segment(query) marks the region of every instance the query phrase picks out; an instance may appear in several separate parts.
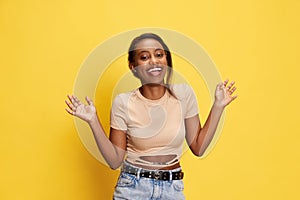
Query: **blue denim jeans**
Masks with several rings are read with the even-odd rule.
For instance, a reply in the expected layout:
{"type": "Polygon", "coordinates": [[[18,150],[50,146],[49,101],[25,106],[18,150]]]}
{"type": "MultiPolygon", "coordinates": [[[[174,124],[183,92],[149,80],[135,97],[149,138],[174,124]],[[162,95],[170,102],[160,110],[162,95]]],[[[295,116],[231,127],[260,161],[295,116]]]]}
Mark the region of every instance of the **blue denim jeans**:
{"type": "MultiPolygon", "coordinates": [[[[148,178],[140,177],[121,171],[117,184],[115,188],[113,200],[118,200],[174,200],[184,200],[185,198],[183,192],[184,187],[182,180],[159,180],[148,178]]],[[[170,170],[173,172],[180,170],[180,169],[170,170]]]]}

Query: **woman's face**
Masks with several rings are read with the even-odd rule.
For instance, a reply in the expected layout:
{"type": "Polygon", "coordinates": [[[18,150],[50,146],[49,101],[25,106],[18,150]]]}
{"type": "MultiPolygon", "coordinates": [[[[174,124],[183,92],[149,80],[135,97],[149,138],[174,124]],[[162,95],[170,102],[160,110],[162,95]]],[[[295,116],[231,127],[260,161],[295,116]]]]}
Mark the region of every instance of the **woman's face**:
{"type": "Polygon", "coordinates": [[[167,65],[166,55],[164,50],[161,44],[157,41],[153,39],[144,39],[137,43],[135,50],[135,54],[134,63],[132,64],[132,68],[136,69],[136,74],[138,78],[140,78],[141,81],[143,85],[146,84],[163,84],[164,82],[164,78],[168,66],[167,65]]]}

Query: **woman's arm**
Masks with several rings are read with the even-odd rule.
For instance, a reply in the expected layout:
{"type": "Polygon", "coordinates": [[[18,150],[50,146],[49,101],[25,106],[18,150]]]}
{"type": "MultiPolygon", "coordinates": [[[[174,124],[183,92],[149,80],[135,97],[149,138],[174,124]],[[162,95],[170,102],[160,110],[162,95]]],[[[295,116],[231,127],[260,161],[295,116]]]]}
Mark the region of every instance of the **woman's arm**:
{"type": "Polygon", "coordinates": [[[94,105],[92,101],[87,97],[85,98],[89,105],[86,105],[80,102],[77,97],[68,95],[69,101],[66,101],[67,106],[68,104],[69,109],[65,109],[68,113],[81,119],[88,123],[92,131],[98,147],[102,155],[108,164],[112,169],[117,169],[121,165],[125,155],[126,147],[126,134],[124,131],[118,130],[111,128],[110,131],[110,140],[106,135],[100,122],[94,105]]]}
{"type": "Polygon", "coordinates": [[[202,129],[201,125],[200,120],[198,115],[190,118],[185,119],[186,133],[186,138],[191,150],[194,154],[198,156],[202,156],[214,137],[219,121],[224,110],[226,106],[234,100],[238,96],[236,95],[232,96],[233,92],[237,89],[232,81],[229,85],[227,80],[218,84],[216,88],[215,95],[215,100],[208,117],[202,129]]]}

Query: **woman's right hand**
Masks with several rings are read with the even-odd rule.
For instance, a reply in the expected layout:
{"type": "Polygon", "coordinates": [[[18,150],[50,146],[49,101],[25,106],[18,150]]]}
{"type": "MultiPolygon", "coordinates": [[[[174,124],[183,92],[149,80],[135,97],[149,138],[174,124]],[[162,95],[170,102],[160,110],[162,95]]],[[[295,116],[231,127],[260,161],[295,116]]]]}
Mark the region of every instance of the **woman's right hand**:
{"type": "Polygon", "coordinates": [[[68,95],[69,102],[68,100],[65,100],[65,102],[68,106],[70,108],[66,108],[66,111],[70,114],[79,118],[89,123],[97,119],[96,109],[91,99],[88,97],[85,98],[88,104],[87,105],[82,103],[76,96],[72,95],[68,95]]]}

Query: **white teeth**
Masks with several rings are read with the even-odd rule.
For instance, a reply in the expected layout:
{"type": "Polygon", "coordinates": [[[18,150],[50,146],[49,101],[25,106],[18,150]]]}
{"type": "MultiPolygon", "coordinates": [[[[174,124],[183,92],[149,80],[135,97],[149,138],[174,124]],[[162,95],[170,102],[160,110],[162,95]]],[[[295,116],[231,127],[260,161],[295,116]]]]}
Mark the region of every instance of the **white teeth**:
{"type": "Polygon", "coordinates": [[[148,70],[148,72],[161,71],[163,69],[159,67],[154,67],[156,68],[152,68],[148,70]]]}

